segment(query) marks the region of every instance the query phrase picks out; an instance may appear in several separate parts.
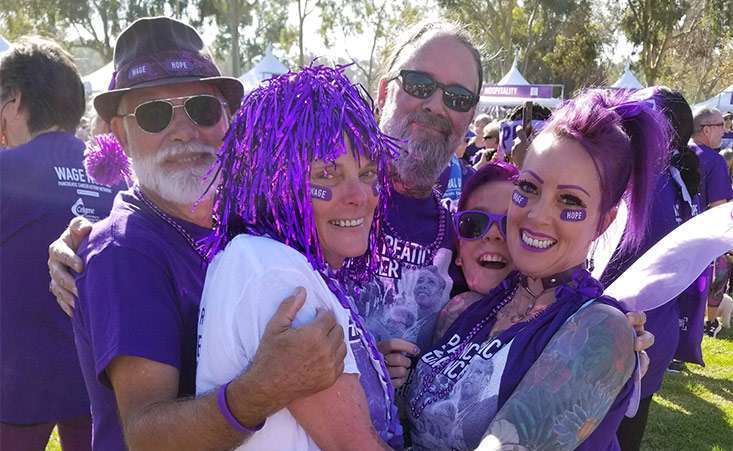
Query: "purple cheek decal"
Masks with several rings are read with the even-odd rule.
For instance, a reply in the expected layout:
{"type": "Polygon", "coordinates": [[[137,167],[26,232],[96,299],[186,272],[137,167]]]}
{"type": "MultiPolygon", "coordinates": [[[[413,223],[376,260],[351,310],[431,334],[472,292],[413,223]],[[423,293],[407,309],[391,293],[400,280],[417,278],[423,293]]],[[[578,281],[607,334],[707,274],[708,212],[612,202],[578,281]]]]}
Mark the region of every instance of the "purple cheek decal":
{"type": "Polygon", "coordinates": [[[512,200],[514,204],[520,207],[526,207],[528,200],[528,198],[515,189],[512,194],[512,200]]]}
{"type": "Polygon", "coordinates": [[[585,209],[566,209],[562,211],[560,216],[562,220],[571,222],[575,222],[584,221],[586,218],[587,214],[585,209]]]}
{"type": "Polygon", "coordinates": [[[380,185],[378,181],[374,181],[374,182],[372,185],[372,192],[374,196],[379,196],[380,192],[380,185]]]}
{"type": "Polygon", "coordinates": [[[330,188],[311,184],[311,197],[317,199],[325,201],[330,201],[332,198],[332,192],[330,188]]]}

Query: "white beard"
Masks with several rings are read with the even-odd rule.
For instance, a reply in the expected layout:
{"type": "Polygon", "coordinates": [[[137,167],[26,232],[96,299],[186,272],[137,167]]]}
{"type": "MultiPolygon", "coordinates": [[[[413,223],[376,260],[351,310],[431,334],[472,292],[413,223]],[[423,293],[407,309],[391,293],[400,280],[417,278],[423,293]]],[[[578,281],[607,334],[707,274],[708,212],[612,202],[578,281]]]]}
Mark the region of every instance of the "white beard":
{"type": "MultiPolygon", "coordinates": [[[[200,200],[208,199],[214,195],[215,187],[205,192],[210,185],[215,171],[207,177],[206,176],[216,159],[217,148],[196,142],[188,142],[169,145],[152,154],[142,157],[133,157],[131,163],[139,184],[152,191],[165,200],[176,204],[191,205],[200,200]],[[191,163],[187,166],[176,169],[170,169],[163,167],[163,163],[166,159],[174,156],[179,157],[186,154],[208,154],[212,156],[191,163]]],[[[130,154],[136,155],[135,151],[130,154]]]]}

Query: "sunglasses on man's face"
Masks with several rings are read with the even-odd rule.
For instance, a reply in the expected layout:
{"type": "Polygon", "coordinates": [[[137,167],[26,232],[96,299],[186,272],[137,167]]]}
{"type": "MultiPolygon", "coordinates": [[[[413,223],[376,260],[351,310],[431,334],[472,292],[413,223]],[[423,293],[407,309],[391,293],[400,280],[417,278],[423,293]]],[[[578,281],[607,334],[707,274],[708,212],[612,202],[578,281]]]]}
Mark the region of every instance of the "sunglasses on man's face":
{"type": "Polygon", "coordinates": [[[172,121],[175,109],[183,108],[191,121],[199,127],[212,127],[220,122],[222,115],[222,107],[227,105],[227,103],[212,95],[201,94],[191,96],[152,100],[142,103],[136,107],[133,113],[123,115],[123,117],[134,117],[140,128],[149,133],[159,133],[166,129],[172,121]],[[175,105],[173,101],[183,102],[175,105]]]}
{"type": "Polygon", "coordinates": [[[429,74],[424,72],[411,70],[401,70],[398,76],[389,80],[401,79],[402,89],[410,95],[417,98],[426,99],[430,97],[439,87],[442,91],[442,101],[448,108],[458,112],[469,112],[478,102],[478,97],[473,92],[461,85],[457,84],[446,85],[437,81],[429,74]]]}
{"type": "Polygon", "coordinates": [[[496,224],[502,237],[506,240],[507,218],[506,214],[494,214],[479,210],[465,210],[454,213],[454,228],[459,238],[463,240],[477,240],[483,238],[488,232],[493,224],[496,224]]]}

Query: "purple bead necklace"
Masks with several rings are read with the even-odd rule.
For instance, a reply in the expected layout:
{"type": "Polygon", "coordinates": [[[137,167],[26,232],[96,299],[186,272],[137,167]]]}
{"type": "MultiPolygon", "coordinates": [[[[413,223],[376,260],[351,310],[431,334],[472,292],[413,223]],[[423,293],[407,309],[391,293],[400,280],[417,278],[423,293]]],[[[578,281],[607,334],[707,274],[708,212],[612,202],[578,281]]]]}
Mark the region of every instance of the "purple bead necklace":
{"type": "MultiPolygon", "coordinates": [[[[439,218],[436,239],[429,245],[424,247],[426,254],[426,261],[432,261],[433,257],[445,239],[448,220],[448,211],[441,205],[441,194],[434,188],[431,193],[435,203],[439,218]]],[[[398,236],[394,228],[389,221],[386,214],[384,215],[383,220],[385,231],[392,236],[398,236]]]]}
{"type": "Polygon", "coordinates": [[[145,196],[139,186],[140,185],[136,185],[134,190],[137,195],[143,202],[147,206],[161,219],[169,225],[181,235],[188,243],[191,247],[202,260],[207,261],[205,256],[198,246],[195,239],[176,221],[163,211],[145,196]]]}
{"type": "Polygon", "coordinates": [[[440,399],[446,398],[452,389],[451,385],[434,391],[430,390],[431,383],[437,376],[461,357],[466,347],[470,344],[473,337],[485,328],[491,320],[496,318],[497,313],[512,300],[518,289],[518,284],[513,289],[508,292],[507,296],[492,309],[485,317],[474,326],[462,341],[458,348],[445,362],[436,367],[427,366],[427,373],[421,377],[420,390],[414,398],[409,402],[412,415],[416,418],[420,417],[425,408],[440,399]],[[429,391],[434,396],[424,399],[429,391]]]}

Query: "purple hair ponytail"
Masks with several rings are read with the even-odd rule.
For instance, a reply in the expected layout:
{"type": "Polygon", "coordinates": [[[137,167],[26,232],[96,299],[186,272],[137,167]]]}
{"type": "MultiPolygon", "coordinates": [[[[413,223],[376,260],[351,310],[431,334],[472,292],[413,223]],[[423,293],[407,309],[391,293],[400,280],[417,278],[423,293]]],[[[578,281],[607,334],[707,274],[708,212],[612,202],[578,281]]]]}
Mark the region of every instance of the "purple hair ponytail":
{"type": "Polygon", "coordinates": [[[646,231],[649,206],[657,178],[668,162],[670,139],[669,124],[663,114],[644,101],[632,101],[626,92],[613,92],[605,90],[589,90],[569,101],[554,113],[545,130],[558,136],[572,139],[580,143],[592,158],[599,174],[602,197],[601,202],[601,215],[605,215],[623,199],[627,202],[629,214],[627,228],[620,244],[621,249],[634,249],[639,245],[646,231]]]}

